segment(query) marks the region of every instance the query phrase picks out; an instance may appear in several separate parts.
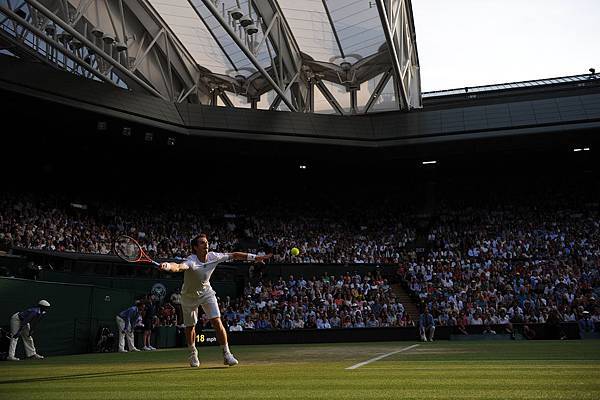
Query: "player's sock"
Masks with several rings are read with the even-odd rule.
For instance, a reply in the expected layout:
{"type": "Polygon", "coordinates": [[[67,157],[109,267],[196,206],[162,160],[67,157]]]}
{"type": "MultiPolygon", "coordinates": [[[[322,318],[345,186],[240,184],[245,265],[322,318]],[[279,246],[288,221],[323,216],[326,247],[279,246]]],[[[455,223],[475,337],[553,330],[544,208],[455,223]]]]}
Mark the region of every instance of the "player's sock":
{"type": "Polygon", "coordinates": [[[224,354],[230,354],[230,352],[228,344],[224,344],[226,345],[221,345],[221,347],[223,351],[224,354]]]}
{"type": "Polygon", "coordinates": [[[191,344],[193,345],[188,345],[188,350],[189,348],[190,352],[195,353],[197,353],[197,349],[196,349],[195,345],[191,344]]]}

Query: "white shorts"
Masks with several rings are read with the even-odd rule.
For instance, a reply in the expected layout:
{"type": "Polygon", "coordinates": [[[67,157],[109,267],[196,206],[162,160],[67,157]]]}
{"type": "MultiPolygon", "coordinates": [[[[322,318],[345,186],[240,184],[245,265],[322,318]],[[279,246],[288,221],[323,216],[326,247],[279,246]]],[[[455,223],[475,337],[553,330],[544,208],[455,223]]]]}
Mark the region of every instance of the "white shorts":
{"type": "Polygon", "coordinates": [[[213,293],[199,297],[193,296],[182,295],[181,300],[181,304],[183,315],[183,321],[185,326],[195,326],[198,321],[198,307],[202,306],[204,313],[207,315],[208,319],[216,318],[221,316],[217,300],[215,294],[213,293]]]}

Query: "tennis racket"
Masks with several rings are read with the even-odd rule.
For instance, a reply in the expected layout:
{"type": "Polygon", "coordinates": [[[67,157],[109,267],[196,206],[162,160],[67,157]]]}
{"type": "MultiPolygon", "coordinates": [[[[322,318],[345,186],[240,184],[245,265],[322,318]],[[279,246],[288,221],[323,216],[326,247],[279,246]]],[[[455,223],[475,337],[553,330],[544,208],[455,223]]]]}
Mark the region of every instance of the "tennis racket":
{"type": "Polygon", "coordinates": [[[114,245],[114,251],[119,257],[125,261],[132,263],[150,263],[160,267],[160,263],[153,260],[145,253],[141,246],[136,240],[129,236],[125,235],[121,235],[115,240],[114,245]]]}

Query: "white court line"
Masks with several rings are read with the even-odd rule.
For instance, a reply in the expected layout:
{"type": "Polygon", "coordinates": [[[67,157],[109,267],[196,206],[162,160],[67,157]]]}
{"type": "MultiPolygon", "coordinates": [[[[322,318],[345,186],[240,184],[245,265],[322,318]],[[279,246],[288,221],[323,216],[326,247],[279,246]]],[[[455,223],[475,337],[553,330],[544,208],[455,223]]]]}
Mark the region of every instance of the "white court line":
{"type": "Polygon", "coordinates": [[[418,346],[419,346],[419,344],[415,344],[402,349],[385,354],[368,360],[354,365],[350,367],[344,368],[347,370],[352,370],[368,364],[372,362],[377,361],[386,357],[402,352],[410,350],[418,346]]]}

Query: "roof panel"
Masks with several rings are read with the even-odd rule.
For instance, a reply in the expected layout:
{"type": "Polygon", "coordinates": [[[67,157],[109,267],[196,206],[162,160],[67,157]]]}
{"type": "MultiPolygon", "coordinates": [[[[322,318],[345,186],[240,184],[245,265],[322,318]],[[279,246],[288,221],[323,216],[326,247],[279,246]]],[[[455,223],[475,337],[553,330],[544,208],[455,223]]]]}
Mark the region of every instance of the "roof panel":
{"type": "Polygon", "coordinates": [[[206,27],[198,17],[187,0],[149,0],[150,3],[162,17],[179,39],[193,57],[196,63],[216,73],[224,74],[233,67],[231,65],[206,27]]]}
{"type": "Polygon", "coordinates": [[[363,58],[371,55],[377,52],[380,47],[385,43],[385,37],[378,11],[374,1],[362,0],[325,0],[327,4],[333,23],[346,57],[350,56],[363,58]]]}
{"type": "MultiPolygon", "coordinates": [[[[342,53],[357,60],[375,54],[385,42],[385,38],[376,5],[366,0],[277,0],[287,22],[301,51],[318,61],[330,62],[339,64],[342,58],[342,53]],[[336,32],[341,46],[336,40],[336,32]]],[[[198,64],[216,73],[233,76],[239,74],[248,76],[257,70],[201,0],[149,0],[170,26],[195,59],[198,64]]],[[[233,27],[250,49],[262,41],[262,31],[248,38],[239,25],[233,22],[229,13],[234,7],[239,7],[245,15],[250,15],[257,25],[261,23],[256,12],[249,8],[248,0],[218,0],[216,6],[225,21],[233,27]]],[[[271,60],[266,46],[264,43],[255,56],[264,68],[270,66],[271,60]]]]}
{"type": "MultiPolygon", "coordinates": [[[[201,0],[192,0],[193,5],[200,14],[207,25],[237,68],[237,72],[230,71],[229,75],[241,74],[247,77],[257,71],[252,63],[229,35],[217,19],[204,4],[201,0]]],[[[260,23],[259,18],[254,9],[249,7],[248,0],[218,0],[216,7],[223,18],[237,32],[239,37],[249,49],[254,49],[263,40],[263,34],[260,28],[256,34],[250,36],[246,35],[242,27],[230,18],[230,11],[235,8],[239,7],[243,14],[250,17],[258,27],[260,23]]],[[[262,67],[265,68],[271,65],[271,60],[266,46],[264,43],[254,54],[262,67]]]]}
{"type": "Polygon", "coordinates": [[[322,0],[277,0],[297,42],[301,51],[307,54],[317,61],[333,62],[341,56],[336,40],[325,9],[322,0]]]}

